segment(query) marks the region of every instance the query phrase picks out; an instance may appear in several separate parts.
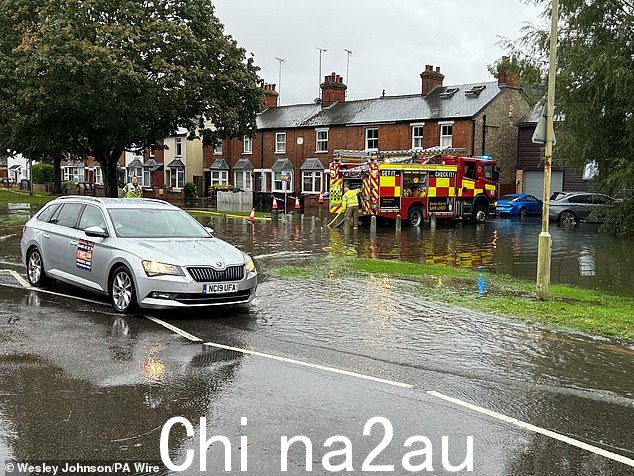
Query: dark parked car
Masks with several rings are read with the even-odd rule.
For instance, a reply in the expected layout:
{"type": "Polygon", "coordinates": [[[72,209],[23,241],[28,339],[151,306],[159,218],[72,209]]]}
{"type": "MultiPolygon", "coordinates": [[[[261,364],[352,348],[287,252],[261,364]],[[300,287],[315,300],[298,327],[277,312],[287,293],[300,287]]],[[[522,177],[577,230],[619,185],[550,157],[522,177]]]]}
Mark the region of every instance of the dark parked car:
{"type": "Polygon", "coordinates": [[[530,215],[540,216],[542,211],[542,201],[531,195],[525,194],[508,194],[503,196],[496,202],[495,207],[496,213],[501,216],[518,216],[522,219],[526,218],[530,215]]]}
{"type": "Polygon", "coordinates": [[[616,203],[615,199],[603,194],[583,192],[572,192],[557,196],[550,205],[549,219],[558,221],[561,225],[572,224],[576,224],[582,221],[595,222],[599,223],[604,221],[607,210],[616,203]]]}

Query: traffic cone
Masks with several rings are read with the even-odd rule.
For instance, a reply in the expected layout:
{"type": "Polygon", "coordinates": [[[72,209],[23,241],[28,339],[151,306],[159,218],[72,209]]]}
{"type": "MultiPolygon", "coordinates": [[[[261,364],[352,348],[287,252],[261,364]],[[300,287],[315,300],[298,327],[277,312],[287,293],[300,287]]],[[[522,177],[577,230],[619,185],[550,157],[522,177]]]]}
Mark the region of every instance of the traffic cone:
{"type": "Polygon", "coordinates": [[[319,203],[321,204],[324,203],[324,196],[323,191],[320,191],[318,202],[319,203]]]}
{"type": "Polygon", "coordinates": [[[301,209],[300,203],[299,196],[296,196],[295,199],[295,210],[297,210],[301,209]]]}
{"type": "Polygon", "coordinates": [[[273,197],[272,210],[276,212],[278,211],[278,208],[277,199],[274,195],[273,197]]]}
{"type": "Polygon", "coordinates": [[[248,221],[253,222],[255,221],[255,208],[252,208],[252,210],[248,218],[248,221]]]}

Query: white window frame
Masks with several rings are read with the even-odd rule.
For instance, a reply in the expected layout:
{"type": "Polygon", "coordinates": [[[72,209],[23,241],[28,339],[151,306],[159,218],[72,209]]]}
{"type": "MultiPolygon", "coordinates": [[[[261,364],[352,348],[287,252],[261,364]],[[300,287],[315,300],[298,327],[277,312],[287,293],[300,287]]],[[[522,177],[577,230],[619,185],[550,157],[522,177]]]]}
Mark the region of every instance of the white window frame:
{"type": "Polygon", "coordinates": [[[281,175],[285,172],[290,172],[290,181],[286,190],[287,193],[293,192],[294,182],[294,171],[281,171],[279,172],[272,172],[272,184],[271,184],[273,192],[284,192],[283,185],[281,178],[281,175]],[[280,182],[280,186],[278,189],[276,182],[280,182]]]}
{"type": "Polygon", "coordinates": [[[213,155],[222,155],[223,153],[223,145],[222,140],[218,140],[214,146],[213,151],[213,155]]]}
{"type": "Polygon", "coordinates": [[[268,187],[270,178],[272,177],[272,169],[254,169],[252,172],[252,187],[255,191],[255,182],[256,174],[259,173],[262,178],[262,189],[264,189],[260,191],[267,192],[271,190],[268,187]]]}
{"type": "Polygon", "coordinates": [[[241,170],[235,170],[234,173],[234,183],[235,187],[239,188],[245,191],[252,191],[253,183],[253,177],[251,171],[241,170]],[[238,177],[242,178],[241,179],[241,185],[239,182],[238,177]]]}
{"type": "Polygon", "coordinates": [[[168,168],[168,178],[167,182],[172,190],[181,190],[184,186],[184,180],[185,170],[182,168],[168,168]],[[174,185],[171,184],[174,183],[174,185]]]}
{"type": "Polygon", "coordinates": [[[329,129],[327,128],[320,128],[316,130],[316,146],[315,153],[328,153],[329,129]],[[325,138],[320,138],[320,134],[325,134],[325,138]]]}
{"type": "Polygon", "coordinates": [[[151,187],[151,171],[147,168],[143,168],[142,171],[141,182],[141,186],[144,187],[151,187]]]}
{"type": "Polygon", "coordinates": [[[244,136],[243,139],[243,154],[252,154],[253,152],[253,138],[252,138],[248,136],[244,136]]]}
{"type": "Polygon", "coordinates": [[[320,170],[303,170],[302,173],[301,188],[301,192],[305,194],[319,194],[323,191],[323,187],[324,179],[323,170],[319,169],[320,170]],[[305,178],[310,178],[312,182],[311,190],[307,190],[305,187],[305,178]]]}
{"type": "Polygon", "coordinates": [[[101,166],[96,166],[94,170],[95,174],[95,184],[102,185],[103,185],[103,177],[102,170],[101,166]]]}
{"type": "Polygon", "coordinates": [[[182,157],[182,138],[178,137],[176,138],[175,139],[175,157],[182,157]]]}
{"type": "Polygon", "coordinates": [[[281,153],[286,153],[286,132],[276,132],[275,135],[275,152],[276,154],[281,153]]]}
{"type": "Polygon", "coordinates": [[[151,147],[150,146],[149,154],[149,158],[155,158],[155,150],[151,147]]]}
{"type": "Polygon", "coordinates": [[[229,185],[229,170],[211,170],[210,177],[210,186],[212,187],[215,185],[229,185]],[[214,177],[215,173],[217,175],[214,177]]]}
{"type": "Polygon", "coordinates": [[[454,121],[447,121],[445,122],[439,122],[439,147],[453,147],[453,129],[454,121]],[[451,127],[451,134],[443,134],[443,129],[446,127],[451,127]]]}
{"type": "Polygon", "coordinates": [[[379,149],[379,129],[377,128],[366,128],[365,133],[365,150],[368,151],[378,151],[379,149]],[[372,131],[376,131],[376,137],[369,138],[369,133],[372,131]],[[370,141],[376,141],[376,147],[370,147],[370,141]]]}
{"type": "Polygon", "coordinates": [[[72,167],[66,166],[68,167],[64,167],[64,181],[68,181],[71,180],[76,183],[83,182],[84,176],[83,178],[84,171],[84,167],[72,167]]]}
{"type": "Polygon", "coordinates": [[[140,185],[143,186],[143,180],[144,168],[142,167],[134,167],[130,169],[128,169],[128,173],[127,182],[131,182],[132,177],[135,176],[139,179],[140,179],[140,185]]]}
{"type": "Polygon", "coordinates": [[[424,123],[413,123],[409,125],[411,125],[412,137],[412,149],[423,149],[424,147],[423,143],[424,137],[424,123]],[[416,135],[416,129],[420,129],[420,135],[416,135]],[[419,141],[419,144],[416,142],[419,141]]]}

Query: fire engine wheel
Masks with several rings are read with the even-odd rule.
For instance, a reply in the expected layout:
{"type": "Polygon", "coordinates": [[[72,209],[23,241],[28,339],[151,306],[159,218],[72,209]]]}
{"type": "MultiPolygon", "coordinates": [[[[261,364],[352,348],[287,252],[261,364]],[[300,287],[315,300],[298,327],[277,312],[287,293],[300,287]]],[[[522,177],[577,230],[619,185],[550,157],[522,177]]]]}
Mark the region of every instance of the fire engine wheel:
{"type": "Polygon", "coordinates": [[[420,226],[423,222],[424,217],[422,208],[418,206],[414,206],[409,209],[408,214],[408,220],[411,226],[416,226],[416,227],[420,226]]]}
{"type": "Polygon", "coordinates": [[[487,219],[487,206],[484,204],[480,203],[475,206],[475,207],[473,211],[473,221],[477,223],[485,223],[487,219]]]}

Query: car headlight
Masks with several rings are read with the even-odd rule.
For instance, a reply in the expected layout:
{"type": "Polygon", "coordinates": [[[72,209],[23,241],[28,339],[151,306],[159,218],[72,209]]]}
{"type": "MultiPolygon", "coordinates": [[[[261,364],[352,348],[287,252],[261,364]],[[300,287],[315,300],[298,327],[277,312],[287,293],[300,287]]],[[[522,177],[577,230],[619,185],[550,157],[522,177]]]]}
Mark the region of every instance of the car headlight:
{"type": "Polygon", "coordinates": [[[247,273],[251,273],[256,271],[256,269],[255,265],[253,261],[250,257],[246,257],[245,268],[245,269],[247,273]]]}
{"type": "Polygon", "coordinates": [[[165,275],[184,276],[184,272],[182,270],[179,266],[158,262],[155,261],[143,260],[142,263],[147,276],[150,277],[165,275]]]}

